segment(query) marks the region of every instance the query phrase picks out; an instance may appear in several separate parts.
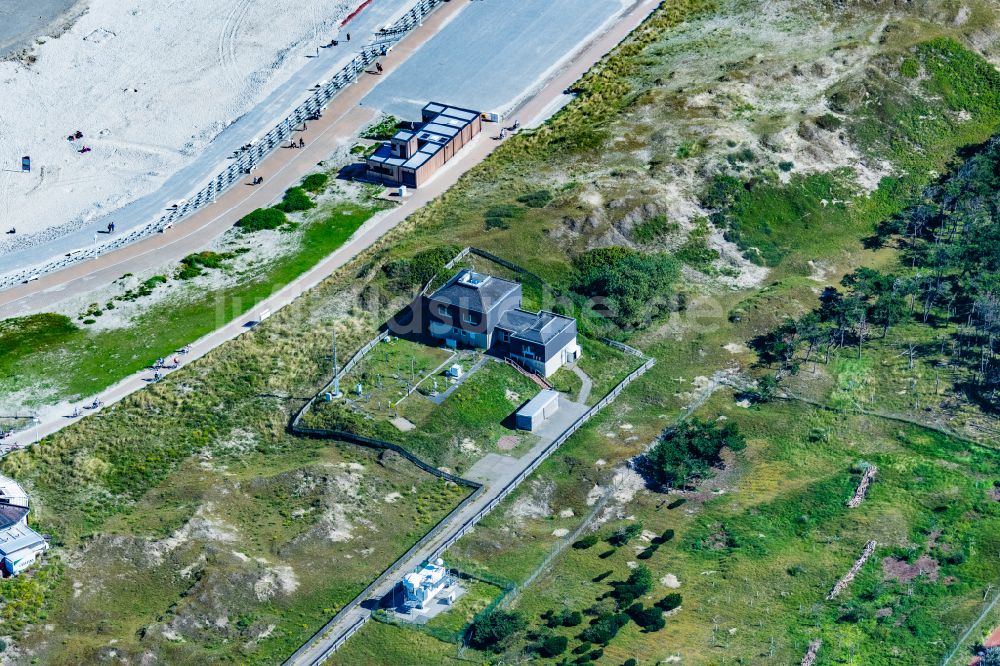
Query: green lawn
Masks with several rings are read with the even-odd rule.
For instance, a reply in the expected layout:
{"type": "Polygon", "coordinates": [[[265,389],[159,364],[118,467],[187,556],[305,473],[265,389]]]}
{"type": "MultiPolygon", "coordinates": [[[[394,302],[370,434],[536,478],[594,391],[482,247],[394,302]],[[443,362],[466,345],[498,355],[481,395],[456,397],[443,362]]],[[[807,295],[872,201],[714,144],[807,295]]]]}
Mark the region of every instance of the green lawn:
{"type": "MultiPolygon", "coordinates": [[[[369,352],[342,380],[342,389],[366,412],[383,417],[394,413],[394,407],[410,393],[424,378],[454,355],[451,351],[393,337],[391,342],[383,342],[369,352]],[[363,397],[357,397],[356,386],[361,383],[363,397]]],[[[442,391],[446,385],[444,377],[438,376],[442,391]]]]}

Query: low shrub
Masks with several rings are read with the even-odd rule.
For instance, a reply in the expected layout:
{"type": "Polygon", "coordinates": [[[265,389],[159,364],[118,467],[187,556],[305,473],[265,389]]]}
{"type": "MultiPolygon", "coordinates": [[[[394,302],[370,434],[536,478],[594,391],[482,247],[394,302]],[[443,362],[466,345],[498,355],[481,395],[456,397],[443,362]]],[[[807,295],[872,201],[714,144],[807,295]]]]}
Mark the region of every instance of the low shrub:
{"type": "Polygon", "coordinates": [[[475,620],[470,629],[470,644],[477,649],[486,650],[497,650],[513,635],[523,630],[526,626],[526,621],[520,613],[495,609],[475,620]]]}
{"type": "Polygon", "coordinates": [[[517,198],[518,202],[523,204],[530,208],[543,208],[554,198],[549,190],[541,190],[523,195],[517,198]]]}
{"type": "Polygon", "coordinates": [[[539,646],[538,651],[541,656],[549,658],[555,657],[565,652],[568,645],[568,639],[564,636],[555,635],[544,638],[539,646]]]}
{"type": "Polygon", "coordinates": [[[628,615],[624,613],[604,613],[595,620],[593,624],[582,632],[581,638],[588,642],[601,644],[606,646],[629,621],[628,615]]]}
{"type": "Polygon", "coordinates": [[[258,208],[245,216],[236,222],[235,226],[245,232],[252,232],[277,229],[288,221],[284,211],[274,208],[258,208]]]}
{"type": "Polygon", "coordinates": [[[628,608],[626,612],[632,620],[646,632],[652,632],[660,630],[665,626],[664,611],[656,606],[645,608],[642,603],[636,603],[628,608]]]}
{"type": "Polygon", "coordinates": [[[636,522],[622,527],[617,530],[607,539],[608,543],[616,547],[620,547],[628,544],[632,539],[641,534],[643,527],[642,522],[636,522]]]}
{"type": "Polygon", "coordinates": [[[324,173],[314,173],[306,177],[302,182],[301,187],[305,190],[312,193],[317,194],[323,191],[326,187],[329,180],[328,174],[324,173]]]}
{"type": "Polygon", "coordinates": [[[843,123],[839,118],[830,113],[826,113],[818,117],[815,121],[817,126],[828,131],[833,131],[842,127],[843,123]]]}
{"type": "Polygon", "coordinates": [[[581,550],[589,548],[597,544],[599,540],[598,536],[594,534],[590,534],[578,540],[572,544],[572,548],[581,550]]]}
{"type": "Polygon", "coordinates": [[[286,191],[281,202],[274,207],[288,213],[303,211],[314,208],[316,205],[302,187],[293,187],[286,191]]]}
{"type": "Polygon", "coordinates": [[[680,606],[682,602],[682,595],[679,593],[670,593],[665,596],[654,605],[664,612],[668,612],[680,606]]]}

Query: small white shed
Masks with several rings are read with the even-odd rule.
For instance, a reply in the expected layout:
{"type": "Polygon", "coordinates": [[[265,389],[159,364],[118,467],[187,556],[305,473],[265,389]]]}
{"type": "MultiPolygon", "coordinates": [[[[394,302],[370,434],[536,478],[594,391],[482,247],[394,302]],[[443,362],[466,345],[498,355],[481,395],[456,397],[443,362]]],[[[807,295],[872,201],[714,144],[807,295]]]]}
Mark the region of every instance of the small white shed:
{"type": "Polygon", "coordinates": [[[559,408],[558,391],[546,389],[541,391],[518,411],[515,415],[515,425],[519,430],[533,431],[539,427],[544,421],[552,416],[559,408]]]}

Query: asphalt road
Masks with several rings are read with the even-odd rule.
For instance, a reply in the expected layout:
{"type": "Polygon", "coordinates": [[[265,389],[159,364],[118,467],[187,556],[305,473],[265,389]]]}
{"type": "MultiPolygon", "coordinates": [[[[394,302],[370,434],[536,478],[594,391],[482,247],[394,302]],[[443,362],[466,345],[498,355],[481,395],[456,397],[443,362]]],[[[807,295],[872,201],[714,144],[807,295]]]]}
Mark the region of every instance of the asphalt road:
{"type": "Polygon", "coordinates": [[[419,112],[428,99],[446,101],[457,106],[502,114],[516,106],[518,99],[535,88],[550,70],[587,43],[589,37],[625,10],[633,2],[626,0],[484,0],[470,5],[421,49],[387,77],[386,81],[363,99],[363,105],[403,118],[419,117],[419,112]]]}

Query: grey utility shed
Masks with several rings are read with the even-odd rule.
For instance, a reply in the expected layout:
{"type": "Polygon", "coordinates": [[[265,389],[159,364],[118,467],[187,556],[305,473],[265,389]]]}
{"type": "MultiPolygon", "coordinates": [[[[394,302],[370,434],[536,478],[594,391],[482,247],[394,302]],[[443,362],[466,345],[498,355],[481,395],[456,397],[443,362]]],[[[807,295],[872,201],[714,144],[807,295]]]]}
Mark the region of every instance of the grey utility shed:
{"type": "Polygon", "coordinates": [[[533,431],[539,427],[544,421],[552,416],[559,409],[558,396],[558,391],[546,389],[541,391],[518,411],[515,416],[515,425],[519,430],[533,431]]]}

